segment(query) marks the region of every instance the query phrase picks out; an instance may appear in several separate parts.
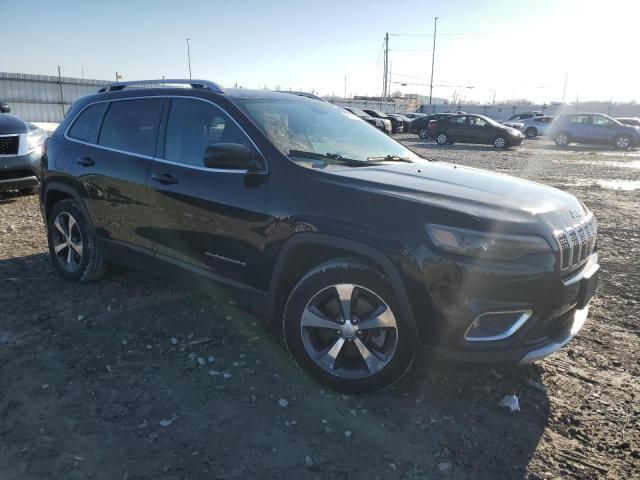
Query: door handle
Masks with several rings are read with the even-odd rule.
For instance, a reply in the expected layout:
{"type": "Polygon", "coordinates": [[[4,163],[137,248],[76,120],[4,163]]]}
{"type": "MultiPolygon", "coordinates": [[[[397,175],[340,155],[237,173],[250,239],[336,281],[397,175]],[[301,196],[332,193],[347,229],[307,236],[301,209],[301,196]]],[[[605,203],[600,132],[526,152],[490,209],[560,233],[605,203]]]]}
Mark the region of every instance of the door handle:
{"type": "Polygon", "coordinates": [[[165,185],[174,184],[178,183],[178,179],[177,179],[173,176],[169,174],[153,174],[151,178],[155,181],[165,185]]]}
{"type": "Polygon", "coordinates": [[[95,163],[95,161],[89,157],[82,157],[77,160],[77,163],[81,165],[86,167],[93,166],[95,163]]]}

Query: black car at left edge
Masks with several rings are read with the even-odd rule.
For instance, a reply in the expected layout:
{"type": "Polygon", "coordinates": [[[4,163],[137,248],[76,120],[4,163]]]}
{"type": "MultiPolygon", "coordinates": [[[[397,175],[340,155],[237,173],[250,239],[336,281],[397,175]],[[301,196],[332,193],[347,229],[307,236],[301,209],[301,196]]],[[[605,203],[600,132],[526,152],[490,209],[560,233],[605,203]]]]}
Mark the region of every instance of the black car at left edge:
{"type": "Polygon", "coordinates": [[[9,114],[10,106],[4,102],[0,102],[0,192],[11,190],[18,190],[24,194],[32,193],[40,184],[39,180],[41,168],[40,163],[43,145],[46,139],[46,134],[44,130],[15,116],[9,114]]]}

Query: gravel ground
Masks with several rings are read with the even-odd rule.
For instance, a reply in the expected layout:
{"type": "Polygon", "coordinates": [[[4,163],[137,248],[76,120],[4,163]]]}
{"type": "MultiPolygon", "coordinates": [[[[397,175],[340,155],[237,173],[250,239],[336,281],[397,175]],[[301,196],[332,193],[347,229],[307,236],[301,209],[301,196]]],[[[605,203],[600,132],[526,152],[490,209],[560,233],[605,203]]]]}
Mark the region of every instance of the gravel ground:
{"type": "Polygon", "coordinates": [[[488,169],[546,183],[576,194],[596,213],[600,227],[601,282],[585,329],[567,348],[533,366],[496,370],[462,371],[449,367],[416,369],[396,387],[376,395],[346,396],[321,389],[293,366],[276,332],[241,310],[220,290],[198,289],[132,271],[118,270],[99,283],[78,285],[61,281],[50,266],[37,196],[0,195],[0,476],[4,479],[221,479],[234,478],[357,479],[640,478],[640,364],[638,358],[640,323],[640,151],[622,153],[578,147],[560,151],[544,141],[528,141],[520,148],[505,151],[479,146],[438,147],[408,135],[400,139],[430,158],[488,169]],[[518,394],[522,411],[512,414],[497,405],[504,395],[518,394]]]}

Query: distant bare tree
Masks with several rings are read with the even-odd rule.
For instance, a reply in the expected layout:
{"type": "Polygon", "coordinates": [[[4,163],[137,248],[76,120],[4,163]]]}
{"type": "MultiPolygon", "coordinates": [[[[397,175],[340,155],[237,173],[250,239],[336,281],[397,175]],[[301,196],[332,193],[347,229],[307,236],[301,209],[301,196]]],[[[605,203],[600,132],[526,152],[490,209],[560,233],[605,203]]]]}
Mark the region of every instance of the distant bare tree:
{"type": "Polygon", "coordinates": [[[391,97],[395,99],[403,97],[402,96],[402,92],[399,90],[397,90],[392,93],[391,97]]]}
{"type": "Polygon", "coordinates": [[[455,105],[456,103],[457,105],[460,99],[460,95],[458,90],[454,90],[452,94],[452,96],[451,103],[455,105]]]}

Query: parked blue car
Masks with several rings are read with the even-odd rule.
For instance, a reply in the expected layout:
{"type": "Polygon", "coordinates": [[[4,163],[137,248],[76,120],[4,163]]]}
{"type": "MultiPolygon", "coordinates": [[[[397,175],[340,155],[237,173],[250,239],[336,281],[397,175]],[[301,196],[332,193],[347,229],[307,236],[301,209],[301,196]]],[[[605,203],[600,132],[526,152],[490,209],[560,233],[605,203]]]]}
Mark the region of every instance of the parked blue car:
{"type": "Polygon", "coordinates": [[[565,147],[571,143],[580,143],[594,145],[612,145],[619,149],[627,149],[634,146],[640,146],[640,128],[626,125],[604,114],[586,113],[576,113],[574,114],[564,114],[558,117],[551,125],[550,136],[558,146],[565,147]]]}

